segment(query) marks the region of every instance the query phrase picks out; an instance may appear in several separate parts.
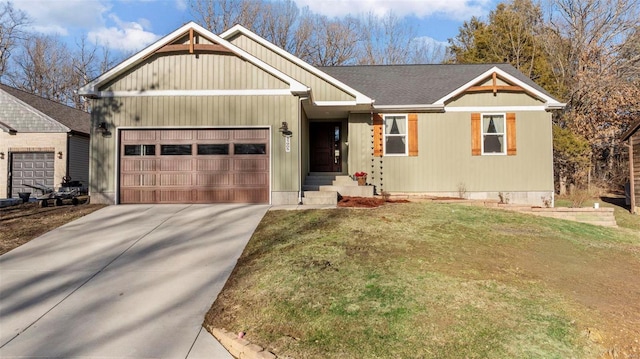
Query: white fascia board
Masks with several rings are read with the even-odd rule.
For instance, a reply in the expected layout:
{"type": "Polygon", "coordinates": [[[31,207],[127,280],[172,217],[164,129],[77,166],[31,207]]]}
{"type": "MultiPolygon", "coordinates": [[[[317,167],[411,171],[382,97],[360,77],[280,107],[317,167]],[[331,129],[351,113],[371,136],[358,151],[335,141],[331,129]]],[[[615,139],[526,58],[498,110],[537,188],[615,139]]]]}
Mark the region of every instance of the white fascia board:
{"type": "Polygon", "coordinates": [[[543,105],[538,106],[484,106],[462,107],[444,107],[445,112],[482,112],[486,113],[490,112],[494,113],[495,112],[501,113],[508,112],[543,112],[547,110],[547,106],[543,105]]]}
{"type": "Polygon", "coordinates": [[[551,103],[546,105],[546,110],[550,110],[548,111],[555,110],[563,110],[565,109],[567,105],[566,103],[561,103],[557,102],[555,103],[551,103]]]}
{"type": "Polygon", "coordinates": [[[525,83],[495,66],[480,75],[465,84],[444,97],[435,102],[435,104],[443,104],[448,100],[459,95],[465,91],[465,90],[491,75],[495,72],[501,77],[521,87],[526,91],[544,101],[550,106],[561,104],[556,100],[525,83]]]}
{"type": "Polygon", "coordinates": [[[229,29],[221,34],[220,37],[226,39],[238,33],[240,33],[248,37],[271,50],[290,61],[308,71],[314,75],[324,80],[355,97],[355,102],[358,104],[369,104],[374,103],[372,99],[338,80],[325,73],[318,69],[268,41],[242,26],[238,24],[229,29]]]}
{"type": "Polygon", "coordinates": [[[398,111],[410,112],[414,111],[421,112],[444,112],[445,106],[441,104],[416,104],[412,105],[377,105],[373,107],[380,112],[389,111],[397,112],[398,111]]]}
{"type": "Polygon", "coordinates": [[[155,97],[178,96],[200,96],[204,97],[209,96],[273,96],[292,95],[292,91],[289,89],[244,89],[240,90],[156,90],[134,91],[100,91],[96,94],[101,98],[130,97],[155,97]]]}
{"type": "Polygon", "coordinates": [[[83,87],[79,91],[79,95],[97,96],[99,86],[124,71],[139,63],[162,47],[174,41],[185,34],[189,29],[192,29],[210,40],[223,46],[241,58],[249,62],[267,72],[286,83],[290,86],[290,93],[295,94],[308,92],[308,88],[304,85],[262,61],[250,54],[204,28],[194,22],[189,22],[128,59],[83,87]]]}

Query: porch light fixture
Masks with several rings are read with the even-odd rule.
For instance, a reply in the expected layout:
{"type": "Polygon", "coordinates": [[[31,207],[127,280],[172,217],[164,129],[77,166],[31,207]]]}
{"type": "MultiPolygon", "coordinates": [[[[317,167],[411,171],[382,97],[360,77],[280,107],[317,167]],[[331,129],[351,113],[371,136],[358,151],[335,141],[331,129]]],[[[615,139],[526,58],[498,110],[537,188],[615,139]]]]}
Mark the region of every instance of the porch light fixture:
{"type": "Polygon", "coordinates": [[[5,153],[4,152],[0,152],[0,159],[4,159],[5,157],[5,153]]]}
{"type": "Polygon", "coordinates": [[[96,127],[97,132],[103,134],[101,135],[106,136],[110,135],[110,133],[108,129],[108,126],[106,122],[100,122],[96,127]]]}
{"type": "Polygon", "coordinates": [[[281,132],[283,136],[287,137],[291,137],[293,132],[288,129],[288,123],[286,122],[282,122],[282,126],[279,128],[279,132],[281,132]]]}
{"type": "Polygon", "coordinates": [[[62,159],[63,157],[63,152],[61,151],[60,150],[57,154],[58,159],[62,159]]]}

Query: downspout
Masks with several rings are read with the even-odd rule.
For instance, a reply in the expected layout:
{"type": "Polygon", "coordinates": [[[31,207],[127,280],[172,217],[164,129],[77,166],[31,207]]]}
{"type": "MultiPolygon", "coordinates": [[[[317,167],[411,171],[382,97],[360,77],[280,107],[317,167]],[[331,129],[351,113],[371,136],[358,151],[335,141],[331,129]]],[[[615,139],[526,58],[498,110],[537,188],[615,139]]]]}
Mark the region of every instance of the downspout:
{"type": "Polygon", "coordinates": [[[299,97],[298,116],[298,147],[297,145],[298,153],[298,196],[298,205],[302,205],[302,118],[301,120],[302,114],[302,101],[307,100],[309,97],[299,97]]]}
{"type": "Polygon", "coordinates": [[[635,183],[634,168],[633,157],[634,153],[633,144],[633,139],[630,135],[628,142],[629,143],[624,145],[628,148],[629,154],[629,158],[628,163],[629,161],[630,181],[630,213],[635,215],[635,205],[636,207],[635,198],[635,183]]]}

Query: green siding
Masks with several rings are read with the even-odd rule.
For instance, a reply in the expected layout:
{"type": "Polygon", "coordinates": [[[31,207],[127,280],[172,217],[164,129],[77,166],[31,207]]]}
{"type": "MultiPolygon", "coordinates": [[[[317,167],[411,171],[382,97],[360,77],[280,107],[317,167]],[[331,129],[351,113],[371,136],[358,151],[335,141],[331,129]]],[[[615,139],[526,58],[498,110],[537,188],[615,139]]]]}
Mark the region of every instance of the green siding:
{"type": "Polygon", "coordinates": [[[372,183],[389,192],[457,192],[459,184],[464,184],[468,192],[503,191],[553,191],[551,114],[544,112],[516,112],[517,156],[471,156],[471,112],[466,113],[446,113],[442,114],[422,113],[418,115],[419,152],[417,157],[391,157],[373,158],[371,152],[371,129],[369,115],[351,115],[349,129],[350,136],[349,141],[351,149],[360,148],[364,150],[350,152],[349,161],[350,174],[356,171],[367,171],[375,177],[372,183]]]}
{"type": "Polygon", "coordinates": [[[109,138],[93,132],[91,144],[92,148],[91,171],[91,190],[95,192],[115,192],[117,135],[113,128],[128,127],[171,128],[186,127],[240,127],[244,126],[259,127],[268,127],[272,128],[271,147],[271,181],[272,191],[297,191],[299,186],[298,181],[298,151],[300,132],[298,125],[298,99],[293,96],[244,96],[186,97],[143,97],[111,98],[95,100],[92,118],[93,123],[106,122],[110,124],[112,134],[109,138]],[[291,140],[291,152],[285,152],[284,138],[278,131],[282,121],[287,121],[294,134],[291,140]]]}
{"type": "Polygon", "coordinates": [[[101,90],[120,91],[179,90],[275,89],[289,89],[288,84],[270,74],[265,72],[254,65],[233,55],[209,54],[201,54],[197,56],[187,54],[165,54],[161,55],[154,55],[142,63],[101,88],[101,90]]]}
{"type": "Polygon", "coordinates": [[[312,89],[313,97],[315,101],[355,101],[355,97],[338,88],[271,50],[255,41],[243,35],[239,35],[230,40],[230,42],[270,65],[312,89]]]}

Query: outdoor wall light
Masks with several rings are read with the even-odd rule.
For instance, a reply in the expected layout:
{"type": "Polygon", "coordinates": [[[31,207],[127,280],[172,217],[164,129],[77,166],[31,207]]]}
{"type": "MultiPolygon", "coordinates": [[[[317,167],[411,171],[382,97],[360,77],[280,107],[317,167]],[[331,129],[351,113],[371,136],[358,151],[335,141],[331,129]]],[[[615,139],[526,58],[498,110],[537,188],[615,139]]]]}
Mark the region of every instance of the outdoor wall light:
{"type": "Polygon", "coordinates": [[[4,152],[0,152],[0,159],[4,159],[5,157],[5,153],[4,152]]]}
{"type": "Polygon", "coordinates": [[[105,122],[100,122],[96,127],[97,132],[102,134],[103,136],[107,136],[111,134],[108,128],[108,124],[105,122]]]}
{"type": "Polygon", "coordinates": [[[63,153],[64,152],[60,151],[57,153],[58,159],[62,159],[63,157],[63,153]]]}
{"type": "Polygon", "coordinates": [[[282,126],[279,129],[279,133],[280,131],[283,135],[284,136],[288,136],[288,137],[292,136],[292,130],[291,132],[288,128],[288,123],[286,122],[282,122],[282,126]]]}

